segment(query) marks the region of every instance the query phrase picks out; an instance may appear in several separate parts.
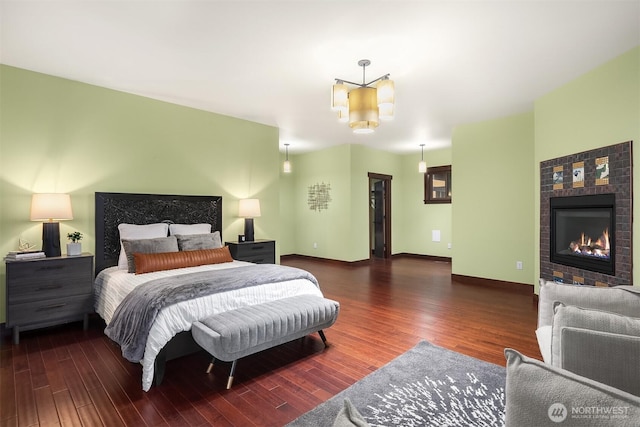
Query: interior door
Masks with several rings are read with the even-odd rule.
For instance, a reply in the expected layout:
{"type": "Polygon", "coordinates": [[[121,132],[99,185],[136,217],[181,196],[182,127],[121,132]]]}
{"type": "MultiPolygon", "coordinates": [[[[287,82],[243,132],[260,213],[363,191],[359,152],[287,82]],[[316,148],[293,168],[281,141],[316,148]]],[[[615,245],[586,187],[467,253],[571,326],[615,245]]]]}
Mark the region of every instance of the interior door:
{"type": "Polygon", "coordinates": [[[379,180],[374,182],[373,189],[374,200],[373,219],[373,228],[374,244],[373,255],[377,258],[385,258],[385,224],[384,220],[385,216],[385,181],[379,180]]]}
{"type": "Polygon", "coordinates": [[[371,258],[390,258],[391,254],[391,175],[380,174],[368,172],[369,184],[368,188],[370,205],[369,230],[370,240],[369,249],[371,258]]]}

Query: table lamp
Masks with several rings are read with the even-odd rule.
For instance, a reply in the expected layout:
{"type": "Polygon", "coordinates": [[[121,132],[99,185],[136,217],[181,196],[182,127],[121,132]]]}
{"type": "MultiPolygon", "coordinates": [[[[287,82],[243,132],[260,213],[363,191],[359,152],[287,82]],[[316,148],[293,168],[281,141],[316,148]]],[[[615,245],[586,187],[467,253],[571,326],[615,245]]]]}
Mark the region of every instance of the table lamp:
{"type": "Polygon", "coordinates": [[[260,205],[258,199],[240,199],[239,202],[239,216],[245,218],[245,241],[254,241],[254,229],[253,218],[261,216],[260,205]]]}
{"type": "Polygon", "coordinates": [[[53,220],[68,220],[73,219],[72,209],[69,195],[56,193],[40,193],[32,195],[30,217],[31,221],[43,221],[42,249],[47,257],[52,257],[61,256],[61,249],[59,223],[53,220]]]}

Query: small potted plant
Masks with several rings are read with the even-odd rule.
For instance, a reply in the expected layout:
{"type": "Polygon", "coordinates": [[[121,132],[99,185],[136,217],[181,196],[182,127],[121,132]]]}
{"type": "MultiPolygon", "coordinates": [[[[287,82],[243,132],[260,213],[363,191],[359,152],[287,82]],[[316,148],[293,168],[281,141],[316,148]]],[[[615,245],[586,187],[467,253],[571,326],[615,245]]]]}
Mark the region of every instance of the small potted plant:
{"type": "Polygon", "coordinates": [[[75,231],[75,232],[67,234],[67,238],[72,242],[67,244],[67,255],[70,256],[80,255],[82,251],[80,240],[82,239],[83,235],[79,231],[75,231]]]}

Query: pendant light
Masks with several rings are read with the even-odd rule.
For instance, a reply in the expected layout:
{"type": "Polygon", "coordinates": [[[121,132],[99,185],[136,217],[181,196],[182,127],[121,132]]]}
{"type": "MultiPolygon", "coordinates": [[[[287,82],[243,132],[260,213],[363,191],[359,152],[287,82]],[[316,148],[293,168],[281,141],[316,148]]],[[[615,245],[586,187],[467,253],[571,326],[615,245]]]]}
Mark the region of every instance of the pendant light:
{"type": "Polygon", "coordinates": [[[365,68],[372,63],[368,59],[362,59],[357,64],[362,67],[363,76],[362,83],[358,83],[335,78],[335,83],[332,87],[331,109],[337,113],[339,122],[348,122],[354,133],[363,134],[372,133],[379,125],[380,120],[391,120],[394,114],[395,95],[394,82],[389,79],[389,73],[368,82],[366,81],[365,68]],[[350,90],[347,84],[357,87],[350,90]]]}
{"type": "Polygon", "coordinates": [[[427,171],[427,166],[425,161],[424,160],[424,145],[426,144],[420,144],[421,148],[421,161],[419,162],[418,169],[419,173],[426,173],[427,171]]]}
{"type": "Polygon", "coordinates": [[[286,143],[285,146],[286,154],[286,158],[283,164],[283,172],[286,173],[291,173],[292,169],[291,168],[291,163],[288,158],[288,146],[291,144],[286,143]]]}

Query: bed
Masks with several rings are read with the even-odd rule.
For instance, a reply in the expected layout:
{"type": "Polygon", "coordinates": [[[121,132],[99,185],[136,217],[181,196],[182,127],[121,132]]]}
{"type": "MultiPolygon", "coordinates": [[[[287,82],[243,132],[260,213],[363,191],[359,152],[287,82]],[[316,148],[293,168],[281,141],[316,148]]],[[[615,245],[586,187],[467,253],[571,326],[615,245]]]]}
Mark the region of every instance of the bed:
{"type": "MultiPolygon", "coordinates": [[[[222,198],[218,196],[190,196],[96,192],[95,196],[96,276],[94,285],[95,309],[107,325],[106,332],[114,322],[128,300],[141,287],[187,279],[191,276],[201,278],[217,275],[236,276],[268,267],[240,261],[236,261],[148,272],[143,274],[130,274],[126,268],[119,268],[121,244],[119,224],[143,225],[148,224],[166,224],[171,227],[210,224],[210,233],[218,233],[222,242],[222,198]]],[[[151,324],[141,357],[143,390],[148,391],[152,385],[160,384],[164,375],[166,361],[202,350],[193,340],[190,331],[192,323],[215,314],[247,306],[299,295],[322,295],[316,280],[306,271],[307,275],[269,283],[230,287],[223,291],[200,294],[161,308],[151,324]]]]}

